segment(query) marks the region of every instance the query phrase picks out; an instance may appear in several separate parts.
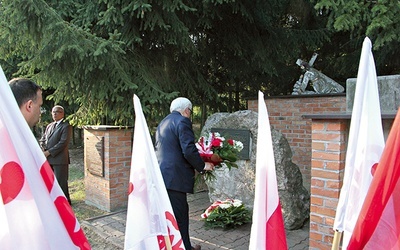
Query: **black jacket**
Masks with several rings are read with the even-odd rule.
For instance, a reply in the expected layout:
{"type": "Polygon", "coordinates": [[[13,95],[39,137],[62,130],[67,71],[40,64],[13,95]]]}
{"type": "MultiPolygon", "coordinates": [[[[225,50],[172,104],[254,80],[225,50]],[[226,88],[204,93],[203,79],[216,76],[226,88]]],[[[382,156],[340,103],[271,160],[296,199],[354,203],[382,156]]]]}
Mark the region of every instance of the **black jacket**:
{"type": "Polygon", "coordinates": [[[193,193],[195,170],[199,172],[203,171],[205,164],[199,154],[195,144],[195,139],[190,119],[183,116],[178,111],[174,111],[161,121],[157,128],[155,142],[155,151],[165,184],[167,189],[188,193],[193,193]]]}

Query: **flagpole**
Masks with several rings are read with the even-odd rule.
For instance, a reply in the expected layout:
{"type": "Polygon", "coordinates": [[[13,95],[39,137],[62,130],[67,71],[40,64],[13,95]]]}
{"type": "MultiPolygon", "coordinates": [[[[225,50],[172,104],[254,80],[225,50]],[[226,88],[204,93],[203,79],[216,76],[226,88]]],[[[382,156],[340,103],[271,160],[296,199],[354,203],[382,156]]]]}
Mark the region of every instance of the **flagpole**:
{"type": "Polygon", "coordinates": [[[164,236],[166,245],[166,249],[168,250],[172,250],[172,247],[171,242],[169,236],[164,236]]]}
{"type": "Polygon", "coordinates": [[[332,241],[332,246],[331,250],[338,250],[339,248],[340,243],[342,235],[342,232],[336,231],[335,230],[334,236],[333,243],[332,241]]]}

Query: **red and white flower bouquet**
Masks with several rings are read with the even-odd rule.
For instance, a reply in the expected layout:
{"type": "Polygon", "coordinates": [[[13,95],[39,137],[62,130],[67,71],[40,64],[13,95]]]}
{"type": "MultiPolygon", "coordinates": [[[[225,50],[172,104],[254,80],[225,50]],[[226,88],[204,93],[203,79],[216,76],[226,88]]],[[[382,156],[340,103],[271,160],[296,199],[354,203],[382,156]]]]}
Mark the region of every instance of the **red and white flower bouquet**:
{"type": "Polygon", "coordinates": [[[227,199],[224,201],[217,201],[207,208],[203,214],[201,214],[201,218],[205,221],[205,226],[210,228],[221,227],[226,229],[231,228],[247,223],[251,221],[251,216],[250,212],[243,204],[241,200],[235,199],[227,199]]]}
{"type": "MultiPolygon", "coordinates": [[[[216,168],[220,167],[225,165],[230,171],[232,167],[236,168],[239,166],[235,163],[238,159],[238,154],[243,148],[243,143],[239,141],[231,139],[226,139],[216,132],[212,133],[209,133],[208,137],[203,136],[199,138],[198,143],[197,141],[196,146],[201,156],[205,162],[210,162],[214,164],[216,168]]],[[[206,171],[206,179],[210,180],[215,177],[210,171],[206,171]]]]}

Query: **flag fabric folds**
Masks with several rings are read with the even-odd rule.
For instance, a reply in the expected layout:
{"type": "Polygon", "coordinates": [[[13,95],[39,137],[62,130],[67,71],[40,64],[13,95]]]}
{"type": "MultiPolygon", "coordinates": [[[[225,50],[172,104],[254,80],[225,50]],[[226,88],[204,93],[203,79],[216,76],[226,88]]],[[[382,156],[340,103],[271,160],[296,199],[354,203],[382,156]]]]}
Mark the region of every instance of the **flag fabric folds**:
{"type": "Polygon", "coordinates": [[[400,244],[399,240],[400,232],[400,150],[400,110],[398,110],[396,117],[389,135],[381,158],[374,172],[374,176],[369,189],[349,243],[348,249],[369,249],[373,250],[378,249],[383,249],[387,250],[394,249],[400,249],[400,244]]]}
{"type": "Polygon", "coordinates": [[[377,79],[374,60],[371,49],[372,45],[370,40],[367,36],[363,43],[358,72],[350,127],[345,166],[343,185],[341,190],[333,229],[343,233],[343,239],[342,248],[346,248],[366,195],[372,179],[371,169],[374,164],[378,163],[384,147],[384,140],[381,117],[377,79]]]}
{"type": "Polygon", "coordinates": [[[279,199],[274,157],[272,139],[268,114],[263,93],[259,91],[258,102],[258,131],[257,144],[256,167],[255,193],[251,232],[249,250],[276,249],[287,249],[287,244],[281,207],[279,199]]]}
{"type": "Polygon", "coordinates": [[[133,99],[135,111],[135,122],[130,178],[128,195],[128,207],[125,234],[125,244],[124,249],[135,249],[139,250],[148,249],[162,249],[185,250],[176,220],[172,209],[161,173],[147,125],[142,109],[140,101],[138,97],[134,95],[133,99]]]}
{"type": "Polygon", "coordinates": [[[69,204],[55,178],[53,172],[20,110],[3,72],[0,66],[0,140],[2,144],[0,150],[0,249],[35,249],[39,250],[52,249],[90,249],[90,246],[69,204]]]}

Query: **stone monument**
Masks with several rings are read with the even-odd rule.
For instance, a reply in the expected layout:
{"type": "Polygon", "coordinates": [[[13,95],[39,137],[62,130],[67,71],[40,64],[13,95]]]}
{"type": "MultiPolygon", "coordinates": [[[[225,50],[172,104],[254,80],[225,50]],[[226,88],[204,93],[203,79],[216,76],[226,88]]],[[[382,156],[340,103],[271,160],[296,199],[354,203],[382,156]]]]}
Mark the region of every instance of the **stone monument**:
{"type": "MultiPolygon", "coordinates": [[[[393,113],[395,114],[400,106],[400,75],[389,75],[385,76],[378,76],[377,78],[379,95],[379,99],[381,111],[382,114],[389,113],[393,113]]],[[[354,98],[357,78],[349,78],[346,82],[346,103],[347,111],[351,112],[353,107],[354,98]]]]}
{"type": "MultiPolygon", "coordinates": [[[[255,170],[257,147],[258,113],[249,110],[232,113],[217,113],[210,116],[207,120],[202,130],[202,135],[206,135],[211,131],[215,131],[219,128],[245,130],[249,130],[251,135],[250,160],[237,160],[238,168],[233,168],[229,171],[226,167],[216,168],[215,173],[216,179],[212,181],[206,181],[208,188],[210,201],[223,200],[229,198],[240,199],[248,207],[252,209],[254,202],[255,180],[255,170]]],[[[306,220],[309,218],[309,207],[310,197],[308,191],[303,185],[302,176],[300,170],[291,160],[292,154],[290,147],[285,137],[277,131],[272,129],[272,135],[278,187],[279,194],[284,218],[285,228],[291,230],[301,228],[306,220]]]]}

